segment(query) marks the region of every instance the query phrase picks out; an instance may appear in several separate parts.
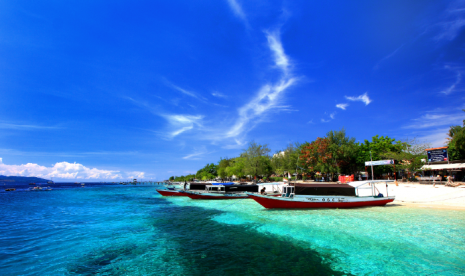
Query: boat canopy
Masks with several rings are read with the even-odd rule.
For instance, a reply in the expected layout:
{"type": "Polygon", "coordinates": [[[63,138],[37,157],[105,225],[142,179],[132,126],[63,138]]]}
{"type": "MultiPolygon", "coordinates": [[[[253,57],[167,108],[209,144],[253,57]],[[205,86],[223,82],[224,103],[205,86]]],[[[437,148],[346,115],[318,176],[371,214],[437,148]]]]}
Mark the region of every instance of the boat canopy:
{"type": "Polygon", "coordinates": [[[239,193],[248,192],[258,192],[259,190],[259,186],[257,185],[228,185],[224,186],[220,185],[206,185],[208,191],[210,187],[211,188],[215,188],[218,187],[218,189],[220,188],[224,188],[224,192],[228,193],[229,191],[230,193],[237,192],[241,192],[239,193]]]}
{"type": "Polygon", "coordinates": [[[211,183],[201,183],[191,182],[189,186],[189,190],[205,190],[206,185],[208,185],[211,183]]]}
{"type": "Polygon", "coordinates": [[[211,185],[226,185],[224,186],[229,185],[234,185],[234,183],[232,182],[226,182],[224,183],[211,183],[211,185]]]}
{"type": "Polygon", "coordinates": [[[295,195],[308,195],[329,196],[356,196],[355,187],[347,184],[309,184],[293,183],[293,186],[295,186],[295,195]]]}

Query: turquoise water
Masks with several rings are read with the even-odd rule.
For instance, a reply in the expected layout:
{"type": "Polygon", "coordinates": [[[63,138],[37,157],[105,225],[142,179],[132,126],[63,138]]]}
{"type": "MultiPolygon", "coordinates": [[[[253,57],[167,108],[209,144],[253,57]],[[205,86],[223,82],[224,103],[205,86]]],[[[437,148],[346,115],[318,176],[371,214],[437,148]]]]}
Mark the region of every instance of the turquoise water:
{"type": "Polygon", "coordinates": [[[90,187],[54,189],[50,192],[32,192],[20,191],[0,194],[0,275],[351,275],[465,275],[465,212],[461,211],[398,207],[382,207],[339,210],[266,210],[250,199],[226,201],[197,201],[179,197],[165,198],[157,194],[154,186],[94,186],[90,187]]]}

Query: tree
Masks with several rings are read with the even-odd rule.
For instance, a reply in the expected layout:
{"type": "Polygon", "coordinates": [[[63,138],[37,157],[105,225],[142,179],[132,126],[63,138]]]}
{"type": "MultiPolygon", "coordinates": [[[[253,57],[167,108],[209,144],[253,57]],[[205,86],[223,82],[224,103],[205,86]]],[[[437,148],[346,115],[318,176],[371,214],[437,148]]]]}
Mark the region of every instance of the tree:
{"type": "Polygon", "coordinates": [[[401,169],[406,170],[410,173],[414,173],[419,172],[424,163],[421,159],[426,159],[426,149],[430,147],[430,144],[420,142],[415,139],[408,139],[400,143],[401,147],[401,151],[388,151],[380,154],[381,157],[396,160],[396,169],[401,169]]]}
{"type": "Polygon", "coordinates": [[[260,145],[253,141],[249,143],[248,149],[244,150],[243,155],[245,159],[245,172],[247,175],[258,176],[269,176],[271,173],[271,164],[269,154],[270,150],[265,143],[265,145],[260,145]]]}
{"type": "Polygon", "coordinates": [[[219,163],[217,167],[218,176],[224,179],[228,176],[227,170],[226,170],[231,164],[231,160],[229,159],[223,159],[221,158],[219,163]]]}
{"type": "Polygon", "coordinates": [[[449,136],[448,149],[449,159],[452,160],[460,160],[465,159],[465,120],[463,120],[463,126],[458,126],[460,125],[450,127],[448,135],[449,136]]]}
{"type": "Polygon", "coordinates": [[[271,161],[271,165],[273,170],[276,174],[281,175],[286,172],[293,173],[298,169],[302,169],[303,165],[303,162],[300,162],[300,156],[304,145],[297,142],[295,143],[291,143],[284,149],[274,154],[270,161],[271,161]]]}
{"type": "MultiPolygon", "coordinates": [[[[393,153],[397,153],[401,152],[404,147],[400,141],[396,141],[394,138],[390,138],[386,136],[377,136],[372,137],[372,141],[365,140],[365,142],[360,144],[357,151],[355,159],[359,170],[365,170],[365,161],[370,161],[370,152],[371,150],[372,161],[383,160],[382,154],[389,152],[393,153]]],[[[393,171],[393,166],[374,166],[374,173],[379,175],[380,174],[391,172],[393,171]]]]}
{"type": "Polygon", "coordinates": [[[196,178],[204,180],[214,179],[217,175],[217,165],[216,165],[212,163],[210,164],[208,164],[203,168],[196,172],[196,178]]]}
{"type": "Polygon", "coordinates": [[[238,157],[231,159],[230,164],[226,169],[227,176],[231,177],[234,176],[241,178],[245,176],[245,158],[241,156],[242,157],[238,157]]]}
{"type": "Polygon", "coordinates": [[[330,142],[328,138],[322,138],[318,137],[317,139],[309,144],[305,145],[302,150],[302,159],[305,163],[308,168],[311,172],[319,171],[320,172],[326,173],[330,172],[330,167],[329,165],[331,157],[332,157],[328,151],[328,149],[330,142]]]}
{"type": "Polygon", "coordinates": [[[346,133],[344,127],[339,131],[331,131],[327,133],[327,137],[329,140],[328,152],[330,153],[330,169],[331,173],[348,174],[353,173],[357,171],[356,160],[355,156],[358,149],[359,145],[355,143],[355,138],[346,137],[346,133]]]}

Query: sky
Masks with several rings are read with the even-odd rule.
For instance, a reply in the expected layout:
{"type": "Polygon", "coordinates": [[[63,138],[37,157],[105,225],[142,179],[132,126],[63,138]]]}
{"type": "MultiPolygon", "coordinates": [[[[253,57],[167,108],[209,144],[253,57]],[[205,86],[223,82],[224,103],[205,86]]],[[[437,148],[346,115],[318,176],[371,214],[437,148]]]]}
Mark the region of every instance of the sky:
{"type": "Polygon", "coordinates": [[[312,141],[332,130],[345,129],[348,135],[360,142],[377,135],[403,140],[415,138],[435,146],[444,146],[449,126],[463,124],[465,103],[465,1],[392,0],[366,1],[262,1],[255,0],[191,1],[49,1],[0,1],[0,175],[38,176],[59,181],[116,181],[134,179],[160,181],[172,176],[194,173],[208,163],[216,163],[222,158],[237,157],[251,141],[267,145],[273,153],[283,149],[290,143],[312,141]]]}

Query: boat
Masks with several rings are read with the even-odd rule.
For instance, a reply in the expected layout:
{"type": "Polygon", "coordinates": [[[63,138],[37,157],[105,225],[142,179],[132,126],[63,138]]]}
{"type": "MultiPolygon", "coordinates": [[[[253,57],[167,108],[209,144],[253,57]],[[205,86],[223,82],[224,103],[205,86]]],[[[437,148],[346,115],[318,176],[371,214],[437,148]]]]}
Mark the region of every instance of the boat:
{"type": "Polygon", "coordinates": [[[365,181],[351,182],[347,184],[315,184],[291,183],[287,186],[283,187],[283,192],[281,197],[272,197],[265,195],[261,195],[249,194],[249,197],[253,199],[262,206],[268,209],[296,209],[319,208],[351,208],[371,206],[383,206],[395,200],[394,196],[389,197],[387,191],[387,182],[393,182],[393,180],[373,180],[369,181],[365,181]],[[375,184],[385,183],[386,187],[386,196],[379,191],[375,184]],[[372,195],[364,195],[360,189],[369,189],[372,195]]]}
{"type": "Polygon", "coordinates": [[[31,182],[31,183],[28,184],[30,185],[36,185],[36,184],[31,182]]]}
{"type": "Polygon", "coordinates": [[[17,189],[13,188],[9,188],[5,189],[5,191],[14,191],[17,189]]]}
{"type": "Polygon", "coordinates": [[[210,185],[206,185],[205,191],[183,191],[183,193],[186,193],[189,198],[194,199],[226,200],[227,199],[242,199],[250,197],[247,193],[255,194],[254,193],[258,194],[259,189],[259,185],[234,185],[231,181],[231,184],[227,183],[221,183],[210,185]]]}
{"type": "Polygon", "coordinates": [[[42,187],[36,186],[37,187],[32,187],[27,190],[31,191],[41,191],[42,189],[42,187]]]}
{"type": "Polygon", "coordinates": [[[195,191],[200,191],[205,190],[207,183],[197,183],[193,182],[191,183],[187,183],[180,188],[173,186],[169,186],[165,187],[168,189],[157,189],[155,190],[163,196],[187,196],[187,193],[183,193],[182,191],[188,191],[186,190],[195,191]]]}
{"type": "Polygon", "coordinates": [[[47,187],[42,188],[42,191],[52,191],[52,188],[49,186],[47,187]]]}

